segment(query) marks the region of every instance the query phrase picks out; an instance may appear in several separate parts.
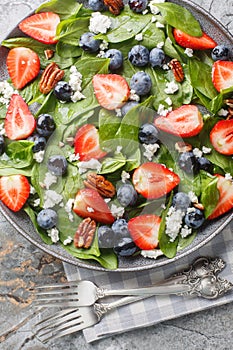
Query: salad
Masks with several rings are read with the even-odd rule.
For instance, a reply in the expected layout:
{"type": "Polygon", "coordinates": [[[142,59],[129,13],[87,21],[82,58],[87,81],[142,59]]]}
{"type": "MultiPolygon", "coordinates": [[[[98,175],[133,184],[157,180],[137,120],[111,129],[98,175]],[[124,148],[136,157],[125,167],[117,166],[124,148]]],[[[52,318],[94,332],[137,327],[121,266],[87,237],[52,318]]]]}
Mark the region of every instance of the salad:
{"type": "Polygon", "coordinates": [[[218,43],[203,31],[198,21],[188,9],[174,3],[155,0],[131,0],[125,5],[120,1],[89,0],[88,9],[75,0],[52,0],[43,4],[30,16],[19,23],[20,37],[7,38],[1,44],[9,49],[6,61],[9,79],[0,83],[0,200],[14,212],[24,210],[30,218],[36,230],[46,244],[59,244],[73,256],[82,259],[94,260],[107,269],[117,269],[119,257],[138,256],[155,259],[162,255],[170,259],[194,240],[200,228],[231,210],[233,206],[233,63],[231,50],[223,43],[218,43]]]}

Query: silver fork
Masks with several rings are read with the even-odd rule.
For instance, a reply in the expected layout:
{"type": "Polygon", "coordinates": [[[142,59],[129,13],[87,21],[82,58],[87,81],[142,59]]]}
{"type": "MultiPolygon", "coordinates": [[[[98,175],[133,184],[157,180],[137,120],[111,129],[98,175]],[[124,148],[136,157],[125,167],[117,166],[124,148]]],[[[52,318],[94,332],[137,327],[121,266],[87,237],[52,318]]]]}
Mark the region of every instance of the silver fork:
{"type": "Polygon", "coordinates": [[[111,290],[100,288],[90,281],[73,281],[61,284],[40,286],[34,290],[34,306],[39,307],[56,307],[75,308],[75,307],[92,305],[99,299],[107,296],[120,295],[135,295],[139,296],[154,295],[166,295],[170,294],[183,295],[195,295],[209,299],[213,299],[224,293],[233,287],[230,282],[220,278],[216,275],[226,266],[223,260],[219,258],[211,259],[202,257],[194,261],[192,265],[186,270],[176,274],[165,280],[144,288],[124,289],[111,290]]]}

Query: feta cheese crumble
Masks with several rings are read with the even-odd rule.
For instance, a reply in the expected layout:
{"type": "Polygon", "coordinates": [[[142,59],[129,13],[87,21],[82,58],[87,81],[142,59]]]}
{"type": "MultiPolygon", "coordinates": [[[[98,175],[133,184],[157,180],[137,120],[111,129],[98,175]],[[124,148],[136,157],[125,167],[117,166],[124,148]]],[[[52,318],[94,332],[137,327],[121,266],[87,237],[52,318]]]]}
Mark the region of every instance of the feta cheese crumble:
{"type": "Polygon", "coordinates": [[[166,1],[164,0],[151,0],[149,3],[150,12],[155,15],[159,13],[160,12],[159,8],[155,5],[159,3],[163,3],[166,1]]]}
{"type": "Polygon", "coordinates": [[[157,44],[157,48],[162,49],[164,45],[164,42],[160,42],[157,44]]]}
{"type": "Polygon", "coordinates": [[[129,100],[135,101],[138,102],[140,101],[140,96],[136,94],[135,90],[131,89],[130,92],[129,100]]]}
{"type": "Polygon", "coordinates": [[[226,173],[225,175],[225,179],[228,180],[232,181],[232,177],[230,173],[226,173]]]}
{"type": "Polygon", "coordinates": [[[51,185],[57,182],[57,176],[54,175],[49,172],[48,171],[45,175],[44,182],[45,188],[48,189],[49,189],[51,185]]]}
{"type": "Polygon", "coordinates": [[[159,104],[159,106],[157,112],[158,114],[162,116],[166,116],[168,113],[172,111],[172,107],[170,107],[166,108],[163,104],[159,104]]]}
{"type": "Polygon", "coordinates": [[[186,48],[184,52],[188,57],[193,57],[193,49],[189,48],[186,48]]]}
{"type": "Polygon", "coordinates": [[[166,88],[164,90],[165,93],[168,94],[173,94],[179,90],[179,88],[178,84],[177,84],[173,81],[169,82],[166,83],[166,88]]]}
{"type": "Polygon", "coordinates": [[[71,152],[69,152],[68,157],[68,158],[70,162],[74,162],[78,160],[79,160],[80,157],[79,154],[75,154],[71,152]]]}
{"type": "Polygon", "coordinates": [[[44,155],[45,151],[43,150],[40,151],[33,154],[33,160],[34,158],[37,163],[42,163],[44,158],[44,155]]]}
{"type": "Polygon", "coordinates": [[[57,243],[59,240],[59,233],[58,229],[54,227],[55,228],[53,228],[50,230],[48,230],[48,235],[51,239],[53,243],[57,243]]]}
{"type": "Polygon", "coordinates": [[[191,234],[192,233],[192,229],[190,228],[186,225],[183,225],[185,226],[181,228],[180,234],[182,238],[184,238],[191,234]]]}
{"type": "Polygon", "coordinates": [[[89,30],[95,34],[101,33],[104,35],[111,26],[111,19],[107,16],[103,15],[99,12],[94,12],[93,14],[92,12],[92,16],[90,19],[89,30]]]}
{"type": "Polygon", "coordinates": [[[70,71],[69,85],[70,85],[74,93],[73,94],[71,97],[72,102],[74,102],[74,103],[82,99],[87,98],[81,93],[82,89],[82,86],[81,88],[82,82],[82,75],[77,69],[75,66],[71,66],[70,71]]]}
{"type": "Polygon", "coordinates": [[[202,157],[202,151],[198,148],[194,148],[193,151],[194,156],[198,158],[202,157]]]}
{"type": "Polygon", "coordinates": [[[208,147],[204,146],[202,148],[202,152],[205,154],[210,154],[212,151],[212,149],[208,147]]]}
{"type": "Polygon", "coordinates": [[[141,250],[141,253],[140,253],[143,257],[148,258],[157,259],[158,257],[163,255],[163,252],[159,249],[155,249],[153,250],[141,250]]]}
{"type": "Polygon", "coordinates": [[[114,204],[112,204],[110,210],[112,214],[115,218],[120,218],[124,215],[124,211],[125,211],[124,207],[119,207],[114,204]]]}
{"type": "Polygon", "coordinates": [[[172,106],[172,102],[173,103],[170,97],[167,97],[165,100],[165,102],[169,105],[167,106],[172,106]]]}
{"type": "Polygon", "coordinates": [[[198,203],[198,198],[194,192],[193,191],[189,191],[188,194],[189,197],[192,203],[198,203]]]}
{"type": "Polygon", "coordinates": [[[86,208],[89,213],[93,213],[94,211],[95,210],[91,207],[87,206],[87,208],[86,208]]]}
{"type": "Polygon", "coordinates": [[[135,35],[135,40],[140,41],[144,40],[143,39],[143,34],[141,33],[137,33],[139,34],[135,35]]]}
{"type": "Polygon", "coordinates": [[[74,199],[70,198],[67,202],[64,207],[64,210],[67,212],[69,220],[72,222],[73,222],[74,218],[72,210],[74,202],[74,199]]]}
{"type": "Polygon", "coordinates": [[[6,80],[0,82],[0,103],[4,104],[4,105],[8,106],[11,98],[13,94],[17,94],[19,93],[15,90],[13,88],[6,80]]]}
{"type": "Polygon", "coordinates": [[[182,222],[184,214],[180,209],[176,210],[173,206],[171,206],[168,211],[165,221],[166,221],[166,226],[165,233],[170,237],[170,241],[173,242],[175,240],[179,233],[182,227],[182,222]]]}
{"type": "Polygon", "coordinates": [[[44,203],[43,208],[45,209],[54,207],[55,205],[59,205],[61,204],[63,200],[63,196],[56,192],[57,191],[51,190],[46,190],[45,192],[44,199],[44,203]]]}
{"type": "Polygon", "coordinates": [[[63,242],[64,245],[68,245],[68,244],[72,243],[73,239],[71,236],[68,236],[63,242]]]}
{"type": "Polygon", "coordinates": [[[222,108],[218,111],[218,115],[224,117],[226,117],[228,114],[228,110],[222,108]]]}
{"type": "Polygon", "coordinates": [[[145,152],[144,150],[143,154],[149,161],[151,161],[154,155],[160,147],[159,144],[155,143],[156,144],[143,144],[143,147],[145,148],[145,152]]]}
{"type": "Polygon", "coordinates": [[[130,178],[130,174],[124,170],[123,170],[121,174],[121,179],[123,183],[127,183],[125,182],[130,178]]]}
{"type": "Polygon", "coordinates": [[[92,170],[96,170],[98,172],[100,171],[102,166],[100,162],[96,159],[93,158],[87,161],[80,161],[77,165],[79,169],[79,173],[82,174],[86,172],[90,169],[92,170]]]}

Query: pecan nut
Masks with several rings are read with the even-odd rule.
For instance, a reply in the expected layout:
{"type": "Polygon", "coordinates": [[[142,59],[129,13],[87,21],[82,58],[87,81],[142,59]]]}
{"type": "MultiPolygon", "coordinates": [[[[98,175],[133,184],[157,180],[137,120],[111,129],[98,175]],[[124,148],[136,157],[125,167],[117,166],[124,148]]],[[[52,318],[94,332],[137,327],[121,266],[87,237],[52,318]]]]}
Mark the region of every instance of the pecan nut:
{"type": "Polygon", "coordinates": [[[109,11],[115,15],[119,15],[121,10],[124,8],[124,4],[122,0],[104,0],[104,5],[108,7],[109,11]]]}
{"type": "Polygon", "coordinates": [[[63,70],[61,70],[55,62],[52,62],[46,67],[41,77],[39,85],[39,90],[40,88],[41,93],[46,94],[48,93],[54,88],[58,81],[60,81],[63,77],[65,73],[63,70]]]}
{"type": "Polygon", "coordinates": [[[169,63],[169,67],[170,67],[173,73],[174,77],[176,81],[181,83],[184,79],[184,73],[183,68],[180,62],[176,59],[172,59],[169,63]]]}
{"type": "Polygon", "coordinates": [[[179,153],[188,152],[192,151],[192,145],[188,143],[181,141],[175,143],[175,148],[179,153]]]}
{"type": "Polygon", "coordinates": [[[96,228],[96,222],[89,217],[87,218],[86,218],[80,223],[74,236],[74,246],[77,248],[86,248],[86,249],[90,247],[92,243],[94,236],[96,228]]]}
{"type": "Polygon", "coordinates": [[[44,51],[45,56],[47,60],[51,59],[54,55],[54,51],[50,49],[48,49],[44,51]]]}
{"type": "Polygon", "coordinates": [[[115,195],[116,191],[114,185],[109,181],[104,178],[104,176],[96,174],[97,173],[90,173],[87,175],[87,179],[84,181],[84,185],[88,188],[95,189],[100,195],[104,197],[111,198],[115,195]]]}

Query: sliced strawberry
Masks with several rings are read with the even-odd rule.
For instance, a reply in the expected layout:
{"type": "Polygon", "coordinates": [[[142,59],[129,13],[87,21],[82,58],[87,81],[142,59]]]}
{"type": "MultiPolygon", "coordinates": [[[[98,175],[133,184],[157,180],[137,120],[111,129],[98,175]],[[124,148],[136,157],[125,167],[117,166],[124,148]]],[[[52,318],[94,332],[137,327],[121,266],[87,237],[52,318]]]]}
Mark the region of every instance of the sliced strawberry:
{"type": "Polygon", "coordinates": [[[233,62],[231,61],[219,61],[221,60],[214,62],[212,69],[212,80],[215,87],[219,93],[222,89],[226,89],[230,87],[233,87],[233,62]]]}
{"type": "Polygon", "coordinates": [[[115,74],[96,74],[92,79],[95,95],[100,105],[105,108],[109,110],[113,110],[122,107],[128,99],[130,95],[130,89],[128,84],[126,80],[122,76],[115,74]]]}
{"type": "Polygon", "coordinates": [[[219,178],[218,179],[217,187],[219,191],[219,196],[220,196],[216,207],[212,213],[208,218],[209,219],[214,219],[225,213],[231,209],[233,208],[233,183],[232,181],[225,178],[224,176],[220,175],[215,175],[219,178]]]}
{"type": "Polygon", "coordinates": [[[165,116],[161,116],[155,119],[154,123],[157,128],[164,131],[169,133],[175,135],[182,137],[189,137],[197,135],[202,129],[204,124],[202,116],[198,109],[195,105],[184,105],[180,107],[169,113],[165,116]]]}
{"type": "Polygon", "coordinates": [[[222,120],[216,123],[210,133],[210,140],[214,148],[220,153],[226,155],[233,155],[233,119],[228,119],[230,120],[222,120]]]}
{"type": "Polygon", "coordinates": [[[183,32],[179,29],[174,28],[173,33],[176,42],[181,46],[186,48],[190,48],[196,50],[200,50],[213,49],[217,44],[212,38],[205,33],[203,31],[203,35],[200,37],[195,37],[183,32]]]}
{"type": "Polygon", "coordinates": [[[23,207],[27,200],[29,196],[30,192],[30,185],[28,179],[23,175],[12,175],[8,176],[2,176],[0,179],[0,200],[10,209],[15,212],[20,210],[23,207]]]}
{"type": "Polygon", "coordinates": [[[179,184],[180,180],[179,176],[164,166],[164,165],[151,162],[148,162],[143,164],[136,169],[133,174],[133,183],[137,192],[143,196],[148,199],[155,199],[167,194],[175,187],[179,184]]]}
{"type": "Polygon", "coordinates": [[[86,188],[79,190],[79,191],[76,195],[74,203],[73,210],[76,214],[84,218],[89,217],[95,221],[107,224],[112,224],[115,220],[108,206],[104,200],[96,190],[86,188]]]}
{"type": "Polygon", "coordinates": [[[161,219],[161,218],[155,215],[141,215],[136,217],[129,220],[128,225],[128,229],[133,240],[136,245],[140,248],[144,250],[150,250],[156,248],[158,245],[158,236],[161,219]]]}
{"type": "Polygon", "coordinates": [[[39,73],[40,69],[40,61],[39,57],[35,52],[28,48],[21,47],[17,47],[10,50],[7,57],[6,61],[8,72],[13,84],[16,89],[21,89],[31,81],[36,78],[39,73]]]}
{"type": "Polygon", "coordinates": [[[6,135],[9,139],[13,140],[17,140],[24,139],[31,135],[35,129],[36,125],[36,121],[34,117],[31,113],[26,103],[21,96],[17,94],[13,94],[11,98],[9,106],[6,115],[4,126],[6,135]]]}
{"type": "Polygon", "coordinates": [[[24,32],[24,33],[38,41],[43,43],[46,44],[53,44],[57,42],[57,40],[55,40],[56,32],[57,27],[60,22],[60,17],[56,14],[52,12],[41,12],[28,17],[22,21],[19,25],[20,30],[24,32]]]}
{"type": "Polygon", "coordinates": [[[79,128],[75,136],[74,145],[75,150],[75,154],[79,154],[80,160],[83,161],[87,161],[93,158],[95,159],[99,159],[105,156],[107,153],[101,150],[99,144],[99,138],[98,131],[94,125],[90,124],[86,124],[79,128]]]}

